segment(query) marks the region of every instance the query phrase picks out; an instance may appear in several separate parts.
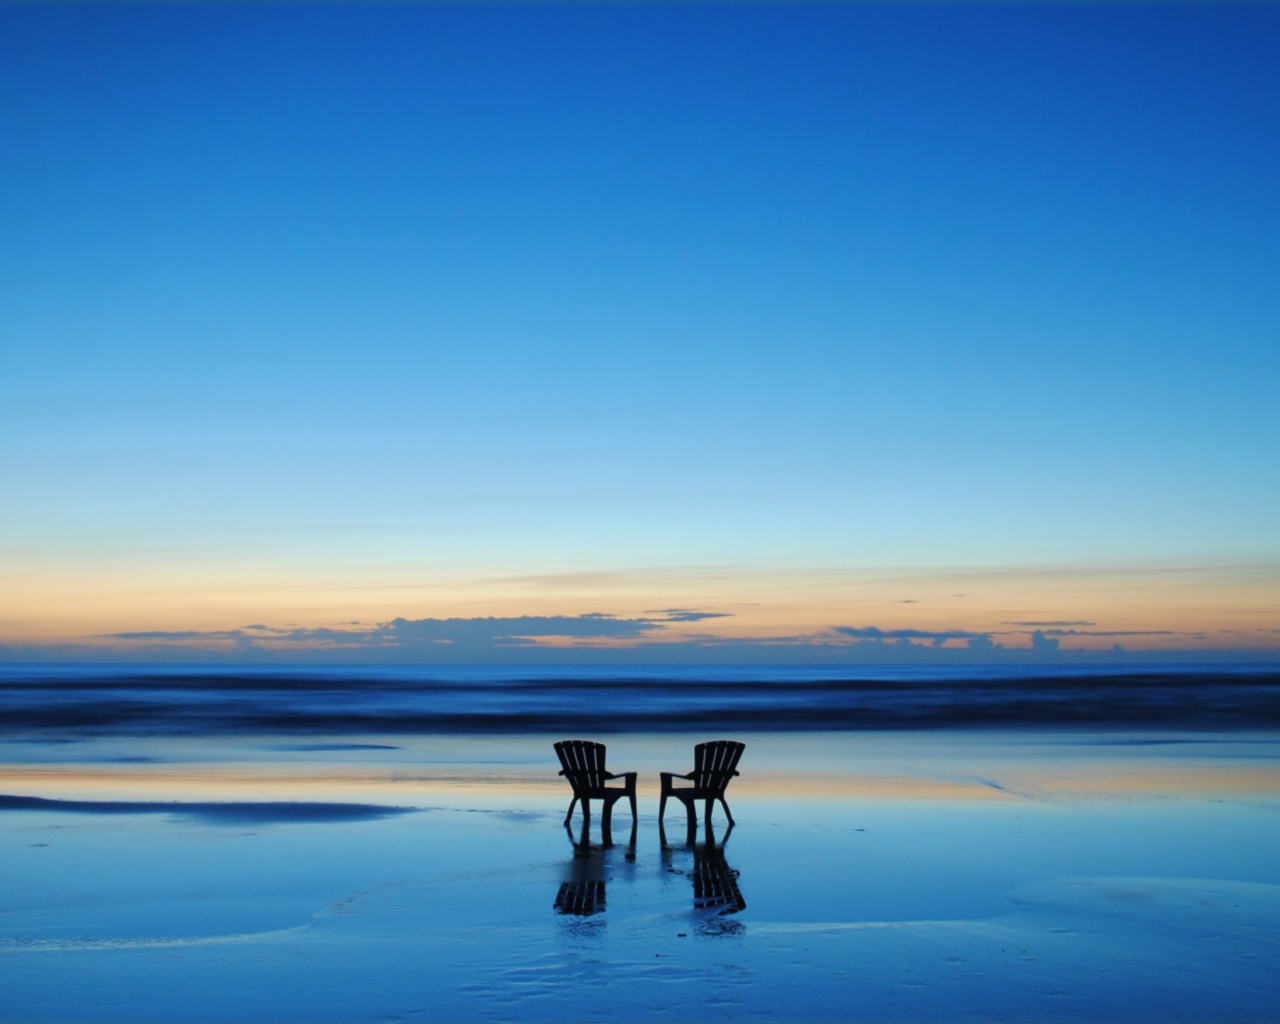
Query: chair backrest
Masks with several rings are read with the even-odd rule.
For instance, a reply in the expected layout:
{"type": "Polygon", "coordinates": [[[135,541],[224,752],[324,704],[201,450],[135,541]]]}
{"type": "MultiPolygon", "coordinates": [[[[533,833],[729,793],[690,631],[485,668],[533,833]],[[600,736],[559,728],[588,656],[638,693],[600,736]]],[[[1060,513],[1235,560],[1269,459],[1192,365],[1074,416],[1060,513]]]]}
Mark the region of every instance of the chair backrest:
{"type": "Polygon", "coordinates": [[[731,778],[738,774],[736,769],[746,745],[737,741],[719,740],[696,744],[695,749],[694,785],[699,789],[718,795],[723,793],[731,778]]]}
{"type": "Polygon", "coordinates": [[[603,743],[581,740],[566,740],[554,743],[554,747],[562,765],[561,775],[565,776],[576,793],[580,790],[598,790],[604,787],[605,776],[606,747],[603,743]]]}

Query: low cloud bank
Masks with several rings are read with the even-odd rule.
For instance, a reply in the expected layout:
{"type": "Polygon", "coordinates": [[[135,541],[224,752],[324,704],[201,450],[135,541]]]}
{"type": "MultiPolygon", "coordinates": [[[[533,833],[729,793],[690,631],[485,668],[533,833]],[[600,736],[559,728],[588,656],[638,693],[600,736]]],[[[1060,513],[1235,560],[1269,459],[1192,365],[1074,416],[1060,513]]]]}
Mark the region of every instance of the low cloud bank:
{"type": "Polygon", "coordinates": [[[388,622],[367,626],[355,623],[339,628],[275,627],[258,624],[227,630],[136,631],[105,634],[100,639],[137,643],[188,644],[232,644],[242,648],[280,648],[296,645],[324,648],[378,649],[415,648],[427,651],[437,648],[490,649],[536,647],[552,639],[574,642],[613,641],[634,641],[655,636],[673,623],[689,623],[722,616],[726,613],[673,609],[641,617],[625,618],[603,613],[590,613],[573,616],[537,616],[407,619],[400,616],[388,622]]]}
{"type": "MultiPolygon", "coordinates": [[[[1069,660],[1182,659],[1236,660],[1275,657],[1275,652],[1209,650],[1205,634],[1166,630],[1101,630],[1090,620],[1018,621],[1002,623],[1007,629],[985,631],[839,624],[818,632],[745,638],[694,632],[690,627],[702,621],[729,617],[729,613],[671,607],[629,617],[603,613],[408,619],[401,616],[378,624],[347,623],[336,627],[282,627],[259,623],[223,630],[155,630],[109,633],[95,639],[111,644],[93,651],[64,646],[44,656],[64,660],[85,660],[91,656],[164,661],[188,661],[211,657],[235,660],[434,663],[596,663],[929,664],[1056,662],[1069,660]],[[1164,650],[1127,651],[1118,643],[1062,648],[1063,640],[1113,640],[1137,637],[1169,641],[1164,650]]],[[[11,660],[40,659],[39,651],[11,651],[11,660]]]]}

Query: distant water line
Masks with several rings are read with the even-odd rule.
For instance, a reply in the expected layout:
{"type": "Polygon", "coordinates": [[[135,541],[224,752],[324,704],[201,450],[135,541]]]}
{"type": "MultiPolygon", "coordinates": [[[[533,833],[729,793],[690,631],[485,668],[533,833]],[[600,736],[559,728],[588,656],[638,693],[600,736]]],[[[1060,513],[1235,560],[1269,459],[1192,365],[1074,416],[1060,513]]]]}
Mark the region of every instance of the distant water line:
{"type": "Polygon", "coordinates": [[[1280,727],[1280,669],[1239,670],[1199,667],[1118,672],[938,672],[884,671],[872,676],[849,671],[784,668],[610,670],[493,668],[346,670],[205,667],[176,669],[64,666],[7,666],[0,670],[0,735],[210,735],[243,733],[321,735],[417,733],[569,731],[798,730],[847,730],[1009,726],[1239,729],[1280,727]]]}

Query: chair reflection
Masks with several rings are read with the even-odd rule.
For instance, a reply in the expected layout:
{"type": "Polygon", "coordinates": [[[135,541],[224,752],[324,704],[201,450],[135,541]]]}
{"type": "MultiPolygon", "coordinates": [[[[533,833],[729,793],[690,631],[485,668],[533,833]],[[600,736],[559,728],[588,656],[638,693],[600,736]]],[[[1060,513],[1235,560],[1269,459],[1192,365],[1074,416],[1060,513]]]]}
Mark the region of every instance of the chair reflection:
{"type": "Polygon", "coordinates": [[[695,846],[692,875],[695,909],[715,912],[717,917],[735,914],[745,909],[747,905],[738,884],[739,872],[727,865],[722,846],[695,846]]]}
{"type": "Polygon", "coordinates": [[[710,825],[706,826],[702,842],[691,840],[679,847],[673,847],[668,844],[664,829],[660,826],[660,835],[663,863],[668,873],[683,875],[690,878],[693,891],[692,908],[704,922],[698,927],[705,933],[724,933],[738,930],[740,925],[730,922],[715,923],[715,919],[737,914],[746,909],[747,905],[739,884],[740,873],[728,864],[725,854],[725,847],[734,827],[730,824],[719,844],[710,825]],[[675,853],[685,851],[692,855],[692,865],[686,870],[675,867],[675,853]]]}
{"type": "MultiPolygon", "coordinates": [[[[607,898],[607,882],[611,869],[617,866],[615,860],[616,846],[610,841],[595,845],[589,842],[589,825],[584,823],[580,839],[576,838],[571,825],[564,826],[573,850],[572,858],[566,862],[553,907],[556,914],[578,917],[590,917],[605,911],[607,898]]],[[[634,822],[628,842],[623,848],[625,864],[633,866],[636,858],[636,827],[634,822]]]]}

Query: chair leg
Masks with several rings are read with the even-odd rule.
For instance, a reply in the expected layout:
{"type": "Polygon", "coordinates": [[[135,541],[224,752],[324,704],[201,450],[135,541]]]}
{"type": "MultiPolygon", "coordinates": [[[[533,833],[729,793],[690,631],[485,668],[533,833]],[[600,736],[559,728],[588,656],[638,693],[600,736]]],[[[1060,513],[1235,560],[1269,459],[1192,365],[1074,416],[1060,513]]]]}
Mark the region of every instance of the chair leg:
{"type": "Polygon", "coordinates": [[[574,810],[578,801],[578,797],[574,795],[569,806],[564,823],[566,825],[570,824],[574,810]]]}
{"type": "Polygon", "coordinates": [[[613,806],[616,800],[612,799],[604,798],[603,802],[602,829],[605,834],[609,833],[611,829],[611,822],[613,806]]]}
{"type": "Polygon", "coordinates": [[[729,806],[722,796],[720,800],[726,815],[728,822],[730,826],[734,825],[734,819],[729,808],[729,806]]]}
{"type": "MultiPolygon", "coordinates": [[[[659,824],[661,828],[667,800],[667,795],[664,791],[660,798],[659,817],[659,824]]],[[[633,814],[634,812],[634,803],[633,805],[633,814]]]]}
{"type": "Polygon", "coordinates": [[[635,793],[633,789],[628,795],[634,828],[637,821],[637,805],[635,793]]]}
{"type": "Polygon", "coordinates": [[[712,799],[707,799],[705,802],[705,826],[709,833],[711,827],[712,817],[712,813],[715,801],[712,799]]]}

